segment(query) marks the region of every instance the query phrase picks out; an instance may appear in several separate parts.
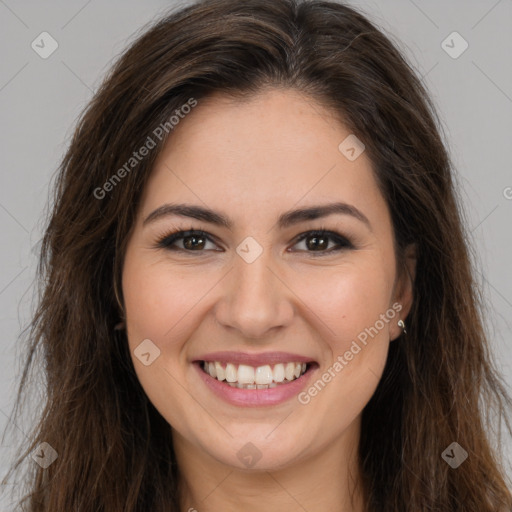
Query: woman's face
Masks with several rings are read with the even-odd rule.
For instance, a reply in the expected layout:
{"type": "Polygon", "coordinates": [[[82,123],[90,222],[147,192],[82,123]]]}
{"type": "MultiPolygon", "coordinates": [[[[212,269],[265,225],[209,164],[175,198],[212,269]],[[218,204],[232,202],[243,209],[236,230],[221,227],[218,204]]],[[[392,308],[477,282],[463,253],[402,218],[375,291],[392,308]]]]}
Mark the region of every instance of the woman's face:
{"type": "Polygon", "coordinates": [[[277,469],[315,456],[329,448],[353,450],[357,445],[361,412],[375,391],[385,364],[389,342],[401,333],[396,323],[409,312],[411,292],[408,280],[397,280],[390,214],[373,176],[369,159],[350,132],[320,105],[292,90],[269,90],[242,103],[218,94],[201,102],[177,125],[157,161],[145,190],[124,260],[123,285],[128,341],[137,376],[149,399],[172,427],[175,444],[198,456],[240,468],[277,469]],[[197,229],[205,232],[170,240],[170,233],[197,229]],[[164,205],[181,205],[181,211],[160,210],[164,205]],[[202,361],[208,361],[213,375],[205,373],[202,361]]]}

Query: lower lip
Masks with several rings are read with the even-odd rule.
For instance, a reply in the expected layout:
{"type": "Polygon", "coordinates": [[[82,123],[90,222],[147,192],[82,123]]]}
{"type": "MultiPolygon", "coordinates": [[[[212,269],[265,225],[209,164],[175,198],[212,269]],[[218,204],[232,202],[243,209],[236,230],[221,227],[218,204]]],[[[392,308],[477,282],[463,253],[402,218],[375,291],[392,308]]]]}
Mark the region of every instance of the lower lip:
{"type": "Polygon", "coordinates": [[[255,407],[276,405],[282,403],[299,394],[307,385],[312,375],[319,367],[315,364],[311,365],[303,375],[287,384],[278,384],[275,388],[259,389],[244,389],[232,387],[224,381],[220,381],[212,377],[203,370],[200,362],[195,362],[194,365],[204,383],[220,398],[233,405],[245,407],[255,407]]]}

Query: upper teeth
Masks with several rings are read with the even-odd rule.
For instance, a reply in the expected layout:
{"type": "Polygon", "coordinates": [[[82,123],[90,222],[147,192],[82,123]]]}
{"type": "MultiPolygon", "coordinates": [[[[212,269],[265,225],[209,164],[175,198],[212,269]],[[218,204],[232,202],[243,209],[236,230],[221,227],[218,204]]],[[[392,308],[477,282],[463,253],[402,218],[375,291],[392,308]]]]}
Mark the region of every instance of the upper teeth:
{"type": "Polygon", "coordinates": [[[232,363],[228,363],[224,366],[219,362],[209,362],[203,361],[203,368],[210,376],[220,381],[226,380],[229,383],[234,383],[246,385],[268,385],[274,383],[281,383],[285,380],[290,381],[296,379],[306,371],[307,363],[297,363],[293,362],[276,364],[272,367],[269,365],[254,367],[242,364],[236,365],[232,363]]]}

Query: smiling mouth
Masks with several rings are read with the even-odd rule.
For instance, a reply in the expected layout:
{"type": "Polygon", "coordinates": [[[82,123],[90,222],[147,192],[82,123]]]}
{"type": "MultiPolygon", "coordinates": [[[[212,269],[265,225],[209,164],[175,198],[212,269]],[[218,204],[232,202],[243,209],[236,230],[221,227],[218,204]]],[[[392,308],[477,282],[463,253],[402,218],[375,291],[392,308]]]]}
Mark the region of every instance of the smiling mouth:
{"type": "Polygon", "coordinates": [[[232,387],[243,389],[264,389],[273,388],[290,383],[299,378],[303,375],[315,365],[315,363],[310,363],[292,362],[254,367],[249,365],[230,363],[222,363],[218,361],[199,361],[200,368],[211,377],[232,387]]]}

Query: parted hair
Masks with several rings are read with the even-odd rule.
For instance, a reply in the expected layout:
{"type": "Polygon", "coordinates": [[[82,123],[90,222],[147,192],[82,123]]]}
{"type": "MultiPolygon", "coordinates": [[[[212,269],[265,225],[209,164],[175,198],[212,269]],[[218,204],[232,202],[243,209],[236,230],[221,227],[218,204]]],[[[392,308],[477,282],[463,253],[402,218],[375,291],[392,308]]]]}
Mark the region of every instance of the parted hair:
{"type": "Polygon", "coordinates": [[[115,62],[80,117],[55,179],[40,251],[37,308],[22,337],[25,341],[24,363],[12,418],[14,424],[23,405],[34,367],[44,370],[44,405],[11,471],[18,470],[42,442],[50,443],[59,456],[46,470],[32,463],[24,474],[23,510],[30,512],[179,512],[178,473],[169,425],[149,401],[136,377],[124,331],[113,329],[123,316],[123,299],[120,279],[126,246],[144,186],[166,138],[159,139],[149,155],[99,199],[98,192],[158,127],[193,97],[198,103],[217,91],[243,99],[272,87],[298,91],[330,110],[364,143],[376,181],[391,212],[396,258],[400,268],[404,268],[404,248],[413,243],[418,249],[412,308],[407,318],[407,333],[391,344],[383,376],[373,397],[363,411],[359,452],[367,512],[491,512],[512,510],[512,497],[498,446],[503,423],[510,433],[510,396],[494,362],[482,319],[485,302],[475,275],[475,263],[451,164],[436,111],[421,80],[390,38],[359,11],[341,3],[312,0],[209,0],[179,7],[150,24],[115,62]],[[468,452],[468,458],[455,470],[440,455],[455,441],[468,452]]]}

